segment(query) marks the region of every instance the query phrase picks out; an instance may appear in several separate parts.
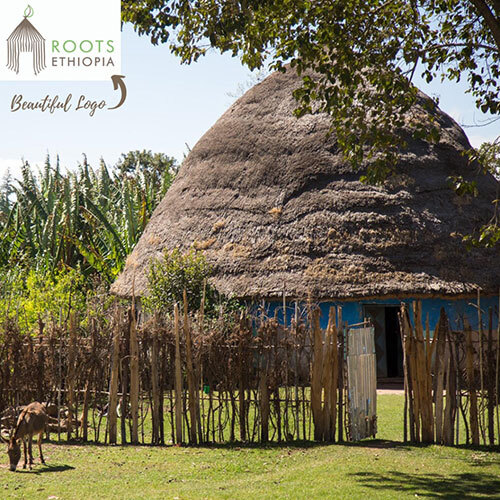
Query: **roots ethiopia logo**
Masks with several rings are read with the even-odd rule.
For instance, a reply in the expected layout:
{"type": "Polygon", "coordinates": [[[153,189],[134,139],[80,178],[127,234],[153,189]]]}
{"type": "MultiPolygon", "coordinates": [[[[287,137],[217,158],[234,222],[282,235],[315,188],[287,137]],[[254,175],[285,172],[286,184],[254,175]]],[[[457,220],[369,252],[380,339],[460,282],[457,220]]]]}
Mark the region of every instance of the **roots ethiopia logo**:
{"type": "Polygon", "coordinates": [[[121,0],[30,0],[30,4],[24,9],[24,19],[18,2],[3,2],[2,7],[2,15],[0,19],[0,39],[7,40],[6,46],[0,44],[0,80],[30,81],[104,81],[121,72],[121,0]]]}
{"type": "Polygon", "coordinates": [[[7,67],[18,75],[20,67],[20,53],[25,52],[32,53],[33,57],[33,67],[35,75],[37,75],[46,68],[45,39],[31,23],[28,19],[34,15],[33,9],[29,4],[25,11],[23,20],[12,33],[7,40],[8,54],[8,58],[7,67]]]}

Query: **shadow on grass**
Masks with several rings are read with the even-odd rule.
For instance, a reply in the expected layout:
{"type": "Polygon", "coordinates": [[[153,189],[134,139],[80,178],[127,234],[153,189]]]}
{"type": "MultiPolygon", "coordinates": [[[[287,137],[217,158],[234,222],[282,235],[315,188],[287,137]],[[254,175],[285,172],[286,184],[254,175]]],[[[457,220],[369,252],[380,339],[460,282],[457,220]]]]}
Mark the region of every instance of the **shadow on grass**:
{"type": "Polygon", "coordinates": [[[351,475],[360,485],[379,490],[390,490],[434,498],[460,499],[467,498],[473,499],[480,498],[498,498],[500,490],[500,478],[496,475],[481,473],[462,473],[445,476],[438,474],[413,474],[398,472],[388,472],[384,474],[369,472],[352,473],[351,475]]]}
{"type": "MultiPolygon", "coordinates": [[[[282,448],[303,449],[310,449],[328,446],[340,446],[364,448],[389,449],[410,450],[414,448],[421,448],[427,445],[411,445],[407,443],[396,441],[376,439],[368,439],[358,442],[348,442],[334,443],[311,441],[289,441],[261,443],[243,442],[238,441],[221,443],[202,443],[195,445],[183,444],[181,448],[200,449],[223,449],[228,450],[249,449],[278,449],[282,448]]],[[[176,446],[169,443],[162,445],[154,445],[147,443],[135,445],[119,443],[115,445],[111,445],[98,442],[89,441],[85,442],[80,440],[62,441],[52,440],[46,442],[52,445],[61,446],[71,446],[124,448],[125,447],[136,446],[148,448],[172,448],[176,446]]]]}
{"type": "MultiPolygon", "coordinates": [[[[202,443],[194,445],[185,443],[179,447],[191,449],[223,449],[234,450],[251,448],[253,449],[294,448],[305,449],[333,445],[333,443],[326,443],[310,441],[290,441],[262,443],[255,443],[234,441],[236,442],[214,443],[202,443]]],[[[154,445],[150,443],[141,443],[134,445],[130,443],[123,444],[119,443],[115,445],[106,444],[99,442],[88,441],[86,442],[78,440],[64,441],[51,440],[44,443],[57,446],[69,446],[109,448],[124,448],[136,446],[143,448],[162,448],[166,449],[178,447],[170,442],[162,445],[154,445]]],[[[341,446],[350,443],[340,443],[341,446]]]]}
{"type": "Polygon", "coordinates": [[[18,469],[18,473],[29,474],[40,475],[48,473],[57,472],[62,472],[75,469],[75,467],[68,465],[44,465],[40,468],[36,468],[31,470],[18,469]]]}
{"type": "MultiPolygon", "coordinates": [[[[181,445],[184,448],[199,449],[224,449],[228,450],[249,449],[278,449],[282,448],[303,449],[311,449],[319,447],[332,446],[341,446],[357,448],[378,449],[389,449],[403,451],[408,451],[430,447],[435,445],[431,444],[419,443],[418,444],[399,441],[379,439],[366,439],[358,442],[350,442],[346,441],[339,443],[334,443],[311,441],[285,441],[279,442],[273,441],[266,443],[239,442],[241,441],[218,443],[201,443],[196,445],[186,444],[181,445]]],[[[75,446],[109,448],[118,448],[134,446],[149,448],[171,448],[176,446],[170,443],[162,445],[153,445],[150,443],[140,443],[136,445],[132,445],[131,443],[111,445],[100,442],[87,441],[87,442],[77,439],[68,441],[64,440],[59,441],[57,439],[44,442],[58,446],[75,446]]],[[[500,446],[475,446],[462,444],[462,445],[449,447],[451,448],[472,450],[480,452],[500,452],[500,446]]]]}

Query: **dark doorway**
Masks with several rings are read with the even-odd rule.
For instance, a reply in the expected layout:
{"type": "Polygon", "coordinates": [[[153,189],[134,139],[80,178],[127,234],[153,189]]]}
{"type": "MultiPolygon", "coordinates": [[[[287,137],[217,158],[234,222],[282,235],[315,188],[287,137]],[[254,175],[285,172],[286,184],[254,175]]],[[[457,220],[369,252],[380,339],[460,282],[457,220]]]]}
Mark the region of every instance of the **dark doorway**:
{"type": "Polygon", "coordinates": [[[398,313],[399,309],[398,307],[385,307],[385,328],[387,357],[387,377],[403,377],[403,356],[401,339],[398,313]]]}
{"type": "Polygon", "coordinates": [[[400,307],[396,306],[374,305],[364,305],[364,315],[369,317],[374,325],[377,360],[377,376],[380,378],[396,378],[403,377],[403,355],[400,334],[398,312],[400,307]]]}

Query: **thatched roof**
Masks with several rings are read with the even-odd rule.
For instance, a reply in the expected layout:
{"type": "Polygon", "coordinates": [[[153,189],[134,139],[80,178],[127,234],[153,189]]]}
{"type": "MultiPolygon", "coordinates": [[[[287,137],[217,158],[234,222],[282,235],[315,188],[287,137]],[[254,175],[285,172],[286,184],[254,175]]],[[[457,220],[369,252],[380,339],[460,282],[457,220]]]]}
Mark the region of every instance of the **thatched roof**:
{"type": "Polygon", "coordinates": [[[463,175],[467,180],[475,177],[476,171],[462,154],[470,146],[462,129],[446,113],[435,111],[443,134],[438,146],[412,139],[401,160],[402,178],[382,188],[358,182],[359,175],[345,163],[333,137],[326,139],[330,119],[322,113],[296,118],[291,114],[296,105],[291,93],[300,83],[292,71],[274,74],[248,92],[232,106],[200,140],[186,159],[173,185],[154,213],[142,237],[127,262],[126,268],[111,289],[116,294],[130,297],[135,281],[135,293],[139,296],[147,293],[147,270],[150,260],[160,257],[164,249],[196,247],[203,250],[215,269],[214,284],[221,292],[242,297],[279,297],[284,291],[288,297],[306,297],[309,293],[316,299],[371,297],[440,296],[472,294],[479,285],[485,292],[495,292],[500,282],[500,261],[496,252],[481,250],[466,251],[461,237],[491,218],[497,183],[491,175],[477,177],[479,197],[459,197],[450,190],[447,178],[452,175],[463,175]]]}

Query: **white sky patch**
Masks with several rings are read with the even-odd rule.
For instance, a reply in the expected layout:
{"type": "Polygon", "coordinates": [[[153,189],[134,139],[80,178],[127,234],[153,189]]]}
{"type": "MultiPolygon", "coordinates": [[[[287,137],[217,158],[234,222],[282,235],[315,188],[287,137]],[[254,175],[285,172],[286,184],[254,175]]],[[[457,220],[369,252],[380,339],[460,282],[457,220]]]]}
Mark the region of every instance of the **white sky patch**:
{"type": "Polygon", "coordinates": [[[482,144],[485,142],[492,142],[499,136],[497,135],[487,135],[471,134],[467,134],[468,137],[470,142],[473,147],[478,148],[482,144]]]}
{"type": "Polygon", "coordinates": [[[461,124],[463,121],[463,113],[460,109],[456,108],[452,108],[448,113],[457,123],[461,124]]]}
{"type": "MultiPolygon", "coordinates": [[[[21,178],[21,170],[23,163],[22,159],[18,159],[0,158],[0,179],[4,179],[3,178],[9,170],[14,180],[21,178]]],[[[29,161],[30,167],[42,167],[44,164],[44,160],[39,161],[29,161]]]]}

